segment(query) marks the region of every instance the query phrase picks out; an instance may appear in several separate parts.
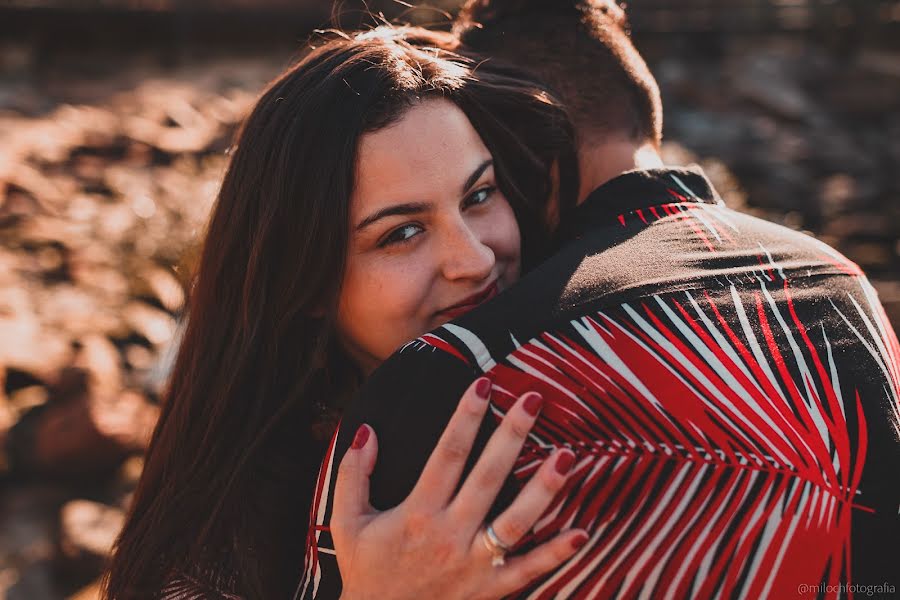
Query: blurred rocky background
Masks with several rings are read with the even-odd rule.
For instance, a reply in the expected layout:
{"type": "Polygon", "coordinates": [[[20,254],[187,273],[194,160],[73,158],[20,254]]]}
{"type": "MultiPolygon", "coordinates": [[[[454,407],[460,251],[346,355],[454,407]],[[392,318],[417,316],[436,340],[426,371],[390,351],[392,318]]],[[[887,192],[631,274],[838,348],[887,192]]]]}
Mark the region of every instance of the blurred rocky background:
{"type": "MultiPolygon", "coordinates": [[[[304,0],[6,0],[0,7],[0,443],[0,598],[14,599],[97,598],[97,580],[141,470],[141,457],[155,420],[167,360],[177,343],[176,323],[184,306],[193,263],[236,127],[265,83],[303,53],[308,32],[336,21],[345,26],[389,19],[444,25],[457,2],[433,1],[424,9],[389,0],[363,3],[304,0]]],[[[661,83],[666,111],[666,157],[669,162],[702,164],[730,205],[811,233],[840,249],[871,275],[896,329],[900,319],[900,2],[872,0],[635,0],[630,9],[635,38],[661,83]]]]}

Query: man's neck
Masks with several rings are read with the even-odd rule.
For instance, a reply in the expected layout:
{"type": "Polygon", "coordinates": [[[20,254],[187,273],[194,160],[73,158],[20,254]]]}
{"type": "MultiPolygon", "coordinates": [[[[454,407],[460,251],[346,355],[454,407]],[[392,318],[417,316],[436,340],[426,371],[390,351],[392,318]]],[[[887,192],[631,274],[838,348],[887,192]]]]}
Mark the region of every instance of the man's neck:
{"type": "Polygon", "coordinates": [[[613,138],[599,142],[582,144],[579,150],[580,186],[578,197],[578,204],[582,203],[593,191],[611,179],[629,170],[659,168],[664,166],[656,146],[651,142],[642,142],[624,138],[613,138]]]}

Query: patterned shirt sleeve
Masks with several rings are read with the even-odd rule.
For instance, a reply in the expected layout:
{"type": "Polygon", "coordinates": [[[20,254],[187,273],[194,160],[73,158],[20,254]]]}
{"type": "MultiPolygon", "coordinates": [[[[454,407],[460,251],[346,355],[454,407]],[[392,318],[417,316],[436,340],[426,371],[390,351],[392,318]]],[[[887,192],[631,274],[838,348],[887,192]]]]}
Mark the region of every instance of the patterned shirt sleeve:
{"type": "Polygon", "coordinates": [[[384,510],[400,503],[412,489],[430,452],[422,450],[433,448],[463,392],[476,376],[471,361],[460,353],[411,342],[384,364],[370,379],[362,391],[347,410],[322,462],[311,510],[302,578],[294,596],[295,600],[336,600],[340,596],[342,585],[329,525],[333,506],[333,492],[340,460],[349,447],[357,428],[364,422],[373,427],[379,439],[379,456],[371,480],[371,502],[377,509],[384,510]],[[406,427],[407,423],[415,423],[415,427],[406,427]]]}
{"type": "Polygon", "coordinates": [[[341,580],[329,526],[332,507],[332,492],[339,461],[335,461],[335,450],[340,430],[339,426],[330,442],[320,467],[310,512],[304,561],[304,568],[299,585],[294,596],[294,600],[303,600],[339,598],[341,589],[341,580]]]}

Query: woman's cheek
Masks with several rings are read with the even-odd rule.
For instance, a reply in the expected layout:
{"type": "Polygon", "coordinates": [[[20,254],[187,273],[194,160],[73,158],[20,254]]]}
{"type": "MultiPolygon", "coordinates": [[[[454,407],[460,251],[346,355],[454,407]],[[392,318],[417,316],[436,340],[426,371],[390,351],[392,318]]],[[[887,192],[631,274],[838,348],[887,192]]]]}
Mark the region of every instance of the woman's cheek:
{"type": "Polygon", "coordinates": [[[379,322],[379,329],[386,333],[386,345],[391,353],[398,347],[426,331],[428,327],[423,321],[429,305],[428,298],[431,287],[426,265],[421,265],[415,254],[396,258],[383,262],[372,272],[377,276],[378,286],[372,292],[369,298],[375,313],[371,316],[379,322]]]}
{"type": "Polygon", "coordinates": [[[510,274],[517,278],[521,254],[521,239],[520,230],[513,211],[511,207],[503,197],[501,202],[497,202],[497,209],[490,229],[496,236],[494,250],[498,260],[505,262],[508,269],[516,272],[510,274]]]}

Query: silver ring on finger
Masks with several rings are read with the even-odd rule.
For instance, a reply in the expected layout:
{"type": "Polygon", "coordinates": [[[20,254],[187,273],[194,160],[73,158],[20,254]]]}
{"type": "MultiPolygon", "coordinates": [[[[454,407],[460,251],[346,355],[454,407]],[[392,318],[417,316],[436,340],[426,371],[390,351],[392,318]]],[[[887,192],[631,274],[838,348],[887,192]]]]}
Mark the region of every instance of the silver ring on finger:
{"type": "Polygon", "coordinates": [[[501,541],[494,530],[492,524],[489,524],[482,533],[482,540],[492,556],[492,566],[497,567],[505,565],[505,556],[510,550],[510,546],[501,541]]]}

